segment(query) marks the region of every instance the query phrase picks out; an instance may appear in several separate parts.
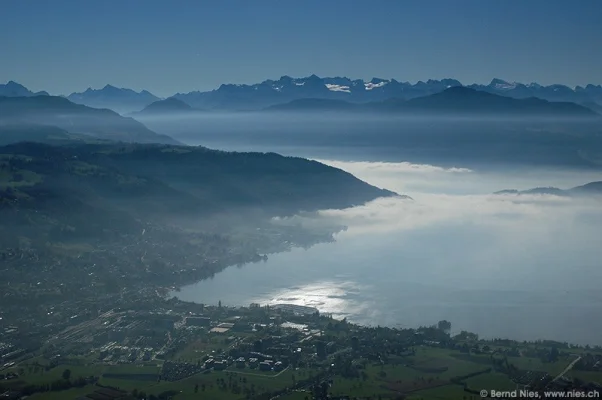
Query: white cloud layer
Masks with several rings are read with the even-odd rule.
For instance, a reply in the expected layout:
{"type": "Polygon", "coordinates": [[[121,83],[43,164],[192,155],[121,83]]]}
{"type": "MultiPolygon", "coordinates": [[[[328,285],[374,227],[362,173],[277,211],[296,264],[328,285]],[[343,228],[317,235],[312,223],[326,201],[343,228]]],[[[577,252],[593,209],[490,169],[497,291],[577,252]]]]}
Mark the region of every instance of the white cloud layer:
{"type": "Polygon", "coordinates": [[[343,161],[327,160],[315,160],[321,163],[345,170],[351,173],[357,172],[392,173],[468,173],[473,171],[471,169],[455,167],[449,168],[445,168],[437,166],[425,164],[415,164],[407,162],[400,162],[396,163],[392,162],[376,162],[354,161],[347,162],[343,161]]]}

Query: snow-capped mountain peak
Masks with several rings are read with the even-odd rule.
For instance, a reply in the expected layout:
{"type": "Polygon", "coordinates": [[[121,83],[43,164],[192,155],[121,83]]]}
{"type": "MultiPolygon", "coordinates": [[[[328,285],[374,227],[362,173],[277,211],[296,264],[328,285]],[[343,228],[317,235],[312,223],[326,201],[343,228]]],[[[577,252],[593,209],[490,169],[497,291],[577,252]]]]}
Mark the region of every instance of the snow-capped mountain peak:
{"type": "Polygon", "coordinates": [[[498,78],[494,78],[489,85],[491,87],[495,88],[499,90],[511,90],[516,88],[517,87],[517,83],[515,82],[511,83],[504,80],[498,78]]]}
{"type": "Polygon", "coordinates": [[[327,84],[329,83],[325,84],[325,85],[328,90],[335,92],[342,92],[351,93],[349,86],[338,85],[334,84],[327,84]]]}

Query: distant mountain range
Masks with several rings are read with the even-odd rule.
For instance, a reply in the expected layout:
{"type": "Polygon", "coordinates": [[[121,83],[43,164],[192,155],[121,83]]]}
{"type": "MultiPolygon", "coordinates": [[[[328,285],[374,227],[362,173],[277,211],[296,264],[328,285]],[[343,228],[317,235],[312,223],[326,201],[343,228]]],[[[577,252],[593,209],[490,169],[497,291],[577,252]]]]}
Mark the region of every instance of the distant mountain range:
{"type": "MultiPolygon", "coordinates": [[[[268,80],[254,85],[243,85],[223,84],[216,90],[204,92],[179,93],[173,96],[194,107],[205,109],[244,110],[254,110],[305,98],[341,100],[353,103],[362,103],[383,101],[394,98],[406,100],[431,95],[456,86],[464,86],[458,80],[450,79],[420,81],[415,84],[389,79],[374,78],[368,81],[358,79],[354,80],[345,77],[321,78],[315,75],[304,78],[295,78],[284,76],[277,80],[268,80]]],[[[482,91],[519,99],[533,97],[551,101],[573,102],[580,104],[586,103],[602,105],[602,86],[591,85],[573,88],[562,85],[543,86],[535,83],[528,84],[512,83],[495,78],[487,85],[473,84],[466,87],[482,91]]]]}
{"type": "Polygon", "coordinates": [[[551,102],[537,98],[517,99],[498,95],[461,86],[455,86],[438,93],[408,100],[394,99],[379,102],[361,103],[353,103],[341,100],[317,99],[304,99],[294,100],[288,103],[271,106],[265,109],[269,111],[287,111],[292,112],[315,111],[369,112],[382,112],[417,115],[425,114],[432,115],[502,115],[506,116],[515,115],[521,116],[588,117],[600,116],[589,108],[570,102],[551,102]]]}
{"type": "MultiPolygon", "coordinates": [[[[194,91],[186,93],[178,93],[170,97],[181,100],[193,108],[208,110],[259,110],[270,106],[307,98],[318,99],[341,100],[353,103],[379,102],[394,98],[405,100],[431,95],[452,87],[463,86],[477,90],[518,99],[534,97],[555,102],[571,102],[580,104],[599,112],[602,105],[602,85],[590,84],[573,88],[558,84],[545,86],[535,83],[524,84],[495,78],[487,85],[479,84],[464,85],[456,79],[448,79],[420,81],[414,84],[393,79],[372,78],[368,81],[343,77],[320,77],[312,75],[302,78],[283,76],[277,80],[266,80],[260,83],[247,85],[235,84],[222,84],[218,89],[204,92],[194,91]]],[[[88,89],[84,92],[71,94],[66,97],[73,102],[96,108],[108,108],[123,114],[138,111],[161,99],[146,90],[138,91],[107,85],[101,89],[88,89]]],[[[49,94],[45,92],[33,93],[18,83],[12,82],[0,86],[0,96],[27,96],[49,94]]]]}
{"type": "Polygon", "coordinates": [[[495,192],[495,194],[505,194],[524,195],[543,194],[561,196],[590,195],[602,195],[602,181],[595,181],[597,182],[592,182],[566,190],[553,187],[541,187],[520,191],[512,189],[495,192]]]}
{"type": "Polygon", "coordinates": [[[59,128],[72,134],[81,134],[102,139],[127,142],[177,144],[179,143],[168,136],[155,133],[139,122],[132,118],[124,117],[111,110],[105,109],[97,109],[73,103],[66,98],[54,96],[31,96],[27,97],[0,97],[0,127],[0,131],[6,131],[7,126],[13,130],[19,126],[21,131],[31,132],[33,127],[38,126],[35,130],[42,131],[36,134],[42,137],[46,137],[48,132],[58,133],[55,128],[59,128]]]}
{"type": "Polygon", "coordinates": [[[107,84],[103,89],[93,89],[89,88],[85,91],[81,93],[72,93],[66,98],[75,103],[82,104],[90,107],[99,108],[108,108],[122,114],[137,111],[160,99],[160,98],[145,90],[138,92],[130,89],[122,88],[118,88],[107,84]]]}

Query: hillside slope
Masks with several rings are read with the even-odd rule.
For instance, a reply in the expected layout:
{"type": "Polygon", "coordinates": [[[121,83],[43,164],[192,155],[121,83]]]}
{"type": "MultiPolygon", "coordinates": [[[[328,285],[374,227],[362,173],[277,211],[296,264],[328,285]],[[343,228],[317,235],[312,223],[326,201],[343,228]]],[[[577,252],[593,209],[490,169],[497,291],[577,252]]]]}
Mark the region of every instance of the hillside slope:
{"type": "Polygon", "coordinates": [[[62,235],[82,235],[101,236],[139,228],[144,221],[158,223],[184,218],[204,218],[227,214],[241,216],[249,212],[266,218],[328,208],[344,208],[364,203],[382,196],[390,196],[394,193],[371,186],[343,171],[312,161],[269,153],[231,153],[196,147],[132,144],[85,144],[77,143],[60,146],[22,142],[0,148],[0,213],[3,221],[2,230],[11,229],[0,237],[16,237],[15,232],[19,228],[23,237],[62,235]]]}
{"type": "Polygon", "coordinates": [[[91,108],[83,105],[75,104],[64,98],[53,96],[34,96],[32,97],[0,97],[0,124],[14,126],[24,124],[30,125],[35,124],[56,126],[71,133],[88,135],[103,139],[128,142],[178,144],[178,142],[168,136],[155,133],[139,122],[131,118],[124,117],[111,110],[91,108]]]}

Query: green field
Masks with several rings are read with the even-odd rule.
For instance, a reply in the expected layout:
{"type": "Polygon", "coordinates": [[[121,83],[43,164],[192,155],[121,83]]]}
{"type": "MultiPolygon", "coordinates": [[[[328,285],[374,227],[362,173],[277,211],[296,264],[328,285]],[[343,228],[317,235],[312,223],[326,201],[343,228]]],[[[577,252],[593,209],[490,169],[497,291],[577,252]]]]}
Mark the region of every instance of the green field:
{"type": "MultiPolygon", "coordinates": [[[[490,355],[462,353],[456,350],[423,346],[417,346],[414,355],[394,358],[393,363],[383,365],[365,360],[361,362],[365,367],[360,369],[360,376],[356,378],[346,378],[334,375],[329,391],[331,395],[348,395],[376,399],[391,399],[403,394],[410,400],[452,400],[478,398],[473,394],[465,391],[462,384],[452,383],[452,378],[480,372],[481,374],[462,380],[472,390],[510,390],[516,387],[506,374],[495,371],[492,367],[490,355]]],[[[290,387],[297,381],[303,381],[314,375],[315,371],[308,369],[288,369],[278,373],[246,369],[242,370],[231,367],[224,371],[197,374],[175,382],[159,381],[160,365],[76,365],[62,364],[45,372],[41,367],[35,372],[32,366],[33,361],[45,366],[45,360],[38,358],[10,369],[21,374],[20,379],[12,383],[18,385],[48,383],[61,379],[64,369],[70,369],[72,378],[94,375],[100,378],[99,383],[131,392],[135,389],[156,395],[168,392],[175,394],[174,399],[181,400],[204,398],[220,400],[241,400],[251,393],[255,395],[290,387]]],[[[564,356],[558,362],[546,363],[536,358],[520,357],[508,357],[508,361],[521,369],[544,371],[554,375],[563,370],[572,360],[573,356],[564,356]]],[[[38,393],[30,398],[37,400],[72,399],[95,391],[93,384],[85,387],[57,392],[38,393]]],[[[567,376],[595,382],[602,382],[602,373],[572,370],[567,376]]],[[[282,396],[282,400],[304,400],[311,397],[310,392],[302,390],[282,396]]],[[[207,352],[212,346],[223,345],[222,338],[202,342],[207,352]]],[[[195,349],[189,346],[184,351],[195,349]]]]}
{"type": "Polygon", "coordinates": [[[77,399],[77,398],[93,392],[97,387],[93,385],[88,385],[82,388],[73,388],[68,390],[55,392],[37,393],[27,398],[29,399],[36,400],[66,400],[77,399]]]}
{"type": "Polygon", "coordinates": [[[23,170],[17,170],[11,171],[7,169],[0,167],[0,188],[5,188],[10,187],[15,188],[28,186],[32,186],[42,181],[43,179],[42,175],[36,173],[31,171],[23,170]]]}

